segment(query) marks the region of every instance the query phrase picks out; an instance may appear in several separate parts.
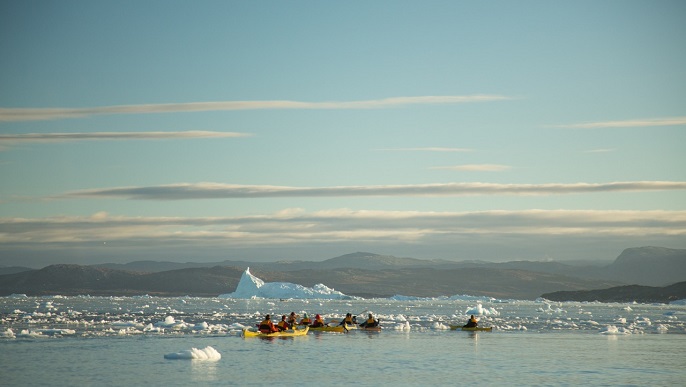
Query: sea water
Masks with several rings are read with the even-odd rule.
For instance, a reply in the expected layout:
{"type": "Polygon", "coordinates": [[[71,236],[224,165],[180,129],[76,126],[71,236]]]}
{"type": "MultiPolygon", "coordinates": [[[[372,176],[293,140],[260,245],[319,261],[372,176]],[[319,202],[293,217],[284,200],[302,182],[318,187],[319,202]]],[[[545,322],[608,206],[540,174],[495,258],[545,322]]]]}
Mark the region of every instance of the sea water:
{"type": "Polygon", "coordinates": [[[543,300],[536,301],[382,300],[302,300],[128,297],[0,297],[0,385],[102,386],[261,385],[283,384],[426,385],[464,384],[497,385],[683,385],[686,377],[686,306],[655,304],[555,303],[543,300]],[[241,328],[258,323],[266,313],[278,316],[292,312],[324,315],[325,320],[340,319],[348,312],[364,317],[369,313],[381,319],[382,332],[353,331],[349,333],[311,332],[302,337],[280,338],[241,338],[241,328]],[[449,330],[449,324],[464,324],[469,314],[476,314],[482,326],[494,326],[493,332],[466,332],[449,330]],[[168,356],[189,353],[194,349],[210,356],[194,359],[190,356],[168,356]]]}

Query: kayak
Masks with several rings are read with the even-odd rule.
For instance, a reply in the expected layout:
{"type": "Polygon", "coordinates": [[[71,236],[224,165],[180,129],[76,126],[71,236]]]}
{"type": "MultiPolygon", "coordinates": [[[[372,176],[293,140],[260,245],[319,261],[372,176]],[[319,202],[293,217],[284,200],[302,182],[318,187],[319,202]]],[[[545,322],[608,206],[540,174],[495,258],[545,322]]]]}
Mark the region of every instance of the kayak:
{"type": "Polygon", "coordinates": [[[360,326],[356,329],[364,331],[380,332],[381,331],[381,327],[380,326],[368,327],[364,327],[360,326]]]}
{"type": "Polygon", "coordinates": [[[450,329],[453,330],[472,331],[488,331],[488,332],[492,331],[492,327],[465,327],[458,325],[450,325],[450,329]]]}
{"type": "Polygon", "coordinates": [[[309,330],[315,332],[336,332],[343,333],[345,329],[344,328],[343,326],[321,326],[319,327],[309,327],[309,330]]]}
{"type": "Polygon", "coordinates": [[[309,327],[305,327],[304,329],[288,330],[279,332],[269,333],[263,333],[257,330],[253,330],[252,328],[243,328],[242,333],[242,337],[288,337],[303,336],[307,334],[309,327]]]}

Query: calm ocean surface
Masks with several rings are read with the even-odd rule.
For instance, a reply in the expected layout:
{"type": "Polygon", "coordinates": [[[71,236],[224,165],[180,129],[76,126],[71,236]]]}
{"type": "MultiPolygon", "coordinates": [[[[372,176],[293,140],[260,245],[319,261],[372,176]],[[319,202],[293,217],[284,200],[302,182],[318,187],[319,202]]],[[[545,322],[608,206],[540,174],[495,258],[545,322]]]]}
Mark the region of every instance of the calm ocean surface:
{"type": "Polygon", "coordinates": [[[513,301],[424,300],[418,301],[366,300],[362,301],[242,300],[186,298],[108,298],[92,297],[14,298],[0,298],[0,384],[14,386],[44,385],[57,386],[135,386],[320,384],[327,385],[350,383],[357,385],[430,385],[467,383],[485,385],[683,385],[686,380],[686,307],[678,305],[655,305],[513,301]],[[369,311],[382,319],[383,332],[311,333],[303,337],[267,339],[239,337],[240,327],[256,324],[264,313],[286,314],[291,312],[326,315],[327,319],[338,318],[348,312],[360,315],[369,311]],[[464,323],[466,312],[481,311],[480,325],[496,327],[492,332],[465,332],[446,330],[448,323],[464,323]],[[164,359],[164,355],[210,346],[222,355],[218,361],[164,359]]]}

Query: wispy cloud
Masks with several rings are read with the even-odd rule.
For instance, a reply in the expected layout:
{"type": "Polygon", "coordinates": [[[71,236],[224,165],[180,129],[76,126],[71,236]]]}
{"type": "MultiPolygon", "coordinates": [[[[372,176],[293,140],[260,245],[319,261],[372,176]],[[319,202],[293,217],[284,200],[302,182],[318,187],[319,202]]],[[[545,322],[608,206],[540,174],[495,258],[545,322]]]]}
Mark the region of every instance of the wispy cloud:
{"type": "Polygon", "coordinates": [[[382,196],[455,196],[482,195],[553,195],[637,191],[657,191],[686,190],[686,182],[670,181],[635,181],[631,182],[585,183],[515,184],[479,183],[458,183],[403,185],[357,186],[311,187],[300,187],[257,185],[244,185],[213,183],[182,184],[98,189],[73,191],[52,198],[117,198],[143,200],[172,200],[285,197],[359,197],[382,196]]]}
{"type": "Polygon", "coordinates": [[[241,137],[251,136],[252,134],[232,132],[200,131],[184,131],[182,132],[100,132],[78,133],[41,133],[19,134],[0,134],[0,146],[21,143],[29,143],[33,142],[37,143],[87,141],[124,140],[152,140],[185,139],[220,138],[241,137]]]}
{"type": "Polygon", "coordinates": [[[468,95],[464,96],[431,96],[395,97],[383,99],[335,102],[310,102],[279,100],[255,101],[225,101],[158,104],[124,105],[107,106],[84,108],[0,108],[0,121],[15,121],[52,120],[100,115],[165,113],[186,112],[219,111],[276,109],[376,109],[410,105],[458,104],[463,103],[497,101],[511,99],[510,97],[498,95],[468,95]]]}
{"type": "Polygon", "coordinates": [[[386,148],[374,149],[377,151],[401,151],[416,152],[414,151],[423,152],[470,152],[474,149],[464,148],[438,147],[418,147],[416,148],[386,148]]]}
{"type": "Polygon", "coordinates": [[[686,125],[686,117],[672,117],[668,118],[660,118],[646,119],[630,120],[610,121],[592,122],[572,124],[562,125],[555,125],[554,127],[559,128],[582,129],[622,128],[637,127],[650,127],[669,126],[686,125]]]}
{"type": "Polygon", "coordinates": [[[12,218],[0,218],[0,244],[27,243],[33,245],[44,243],[78,243],[98,241],[170,241],[202,244],[208,241],[216,241],[228,245],[253,247],[268,244],[284,244],[347,241],[369,242],[379,241],[420,242],[429,239],[449,243],[455,236],[484,235],[500,236],[507,235],[542,236],[619,236],[623,237],[648,236],[686,237],[686,211],[605,211],[583,210],[541,210],[462,212],[373,211],[342,209],[324,211],[308,212],[301,210],[291,210],[268,215],[236,217],[129,217],[111,216],[101,213],[91,217],[63,217],[32,219],[12,218]]]}
{"type": "Polygon", "coordinates": [[[508,170],[512,168],[506,165],[488,164],[465,164],[467,165],[444,166],[432,167],[429,169],[444,170],[466,171],[473,172],[498,172],[508,170]]]}

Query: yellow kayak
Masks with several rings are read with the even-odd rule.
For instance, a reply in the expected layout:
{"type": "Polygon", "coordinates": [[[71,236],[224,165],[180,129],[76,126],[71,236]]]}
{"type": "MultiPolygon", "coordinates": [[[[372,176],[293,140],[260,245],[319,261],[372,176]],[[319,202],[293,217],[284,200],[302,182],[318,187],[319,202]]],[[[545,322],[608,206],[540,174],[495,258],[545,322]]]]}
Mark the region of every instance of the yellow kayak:
{"type": "Polygon", "coordinates": [[[315,332],[319,331],[320,332],[337,332],[342,333],[346,329],[342,326],[321,326],[319,327],[309,327],[309,330],[315,332]]]}
{"type": "Polygon", "coordinates": [[[307,326],[301,329],[287,330],[279,332],[269,333],[263,333],[257,330],[252,330],[255,328],[243,328],[242,333],[242,337],[289,337],[302,336],[306,335],[309,330],[307,326]]]}
{"type": "Polygon", "coordinates": [[[464,327],[460,325],[450,325],[450,329],[453,330],[472,331],[488,331],[488,332],[492,331],[492,327],[464,327]]]}

